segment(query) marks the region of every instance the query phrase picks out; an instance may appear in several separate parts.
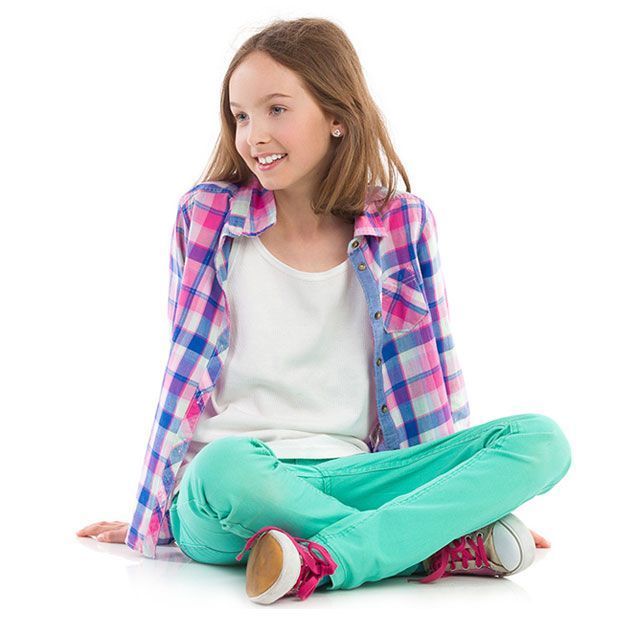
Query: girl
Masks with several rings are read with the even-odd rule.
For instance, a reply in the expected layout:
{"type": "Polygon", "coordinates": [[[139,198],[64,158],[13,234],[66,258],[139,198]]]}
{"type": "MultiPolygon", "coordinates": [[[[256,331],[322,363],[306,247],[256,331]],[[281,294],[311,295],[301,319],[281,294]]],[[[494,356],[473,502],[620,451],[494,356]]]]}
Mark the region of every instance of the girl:
{"type": "Polygon", "coordinates": [[[221,135],[203,178],[181,197],[173,235],[168,309],[172,328],[172,343],[131,521],[92,524],[76,534],[125,544],[154,559],[157,545],[175,542],[188,557],[207,564],[245,564],[248,597],[265,605],[285,596],[307,597],[317,588],[348,589],[391,576],[423,575],[422,583],[453,574],[504,576],[522,571],[534,561],[535,546],[548,547],[547,541],[525,527],[511,511],[534,496],[547,492],[567,473],[571,462],[570,445],[557,423],[538,413],[515,415],[470,427],[468,401],[449,323],[449,311],[438,250],[435,218],[422,199],[415,195],[366,86],[357,55],[343,31],[327,20],[308,18],[274,23],[247,41],[236,54],[224,78],[221,105],[221,135]],[[393,165],[403,177],[407,191],[394,190],[393,165]]]}

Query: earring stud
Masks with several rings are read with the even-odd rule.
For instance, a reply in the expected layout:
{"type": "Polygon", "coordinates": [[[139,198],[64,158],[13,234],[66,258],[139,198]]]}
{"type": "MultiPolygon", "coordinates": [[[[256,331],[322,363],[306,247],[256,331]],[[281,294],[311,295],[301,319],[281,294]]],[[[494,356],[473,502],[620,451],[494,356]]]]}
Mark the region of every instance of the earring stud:
{"type": "Polygon", "coordinates": [[[341,136],[341,131],[339,129],[335,129],[332,133],[335,137],[337,137],[341,136]]]}

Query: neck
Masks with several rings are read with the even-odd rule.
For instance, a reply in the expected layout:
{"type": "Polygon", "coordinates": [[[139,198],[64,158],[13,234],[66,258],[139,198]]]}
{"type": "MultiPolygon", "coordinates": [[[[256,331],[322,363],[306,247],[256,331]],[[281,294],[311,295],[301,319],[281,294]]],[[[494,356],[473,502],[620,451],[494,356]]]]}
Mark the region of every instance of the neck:
{"type": "Polygon", "coordinates": [[[277,223],[284,235],[292,237],[305,237],[309,238],[323,234],[335,228],[343,221],[330,214],[320,215],[314,213],[309,197],[281,191],[275,191],[275,200],[277,211],[277,223]]]}

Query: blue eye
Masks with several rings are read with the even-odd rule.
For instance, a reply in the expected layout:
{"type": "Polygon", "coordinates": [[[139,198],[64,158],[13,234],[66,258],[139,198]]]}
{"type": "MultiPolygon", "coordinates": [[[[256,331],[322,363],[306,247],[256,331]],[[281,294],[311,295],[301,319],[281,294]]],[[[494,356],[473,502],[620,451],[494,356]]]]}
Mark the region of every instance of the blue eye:
{"type": "MultiPolygon", "coordinates": [[[[279,106],[273,106],[272,109],[279,109],[283,111],[287,110],[283,107],[279,106]]],[[[233,115],[234,119],[238,122],[239,121],[238,117],[244,113],[240,113],[236,115],[233,115]]]]}

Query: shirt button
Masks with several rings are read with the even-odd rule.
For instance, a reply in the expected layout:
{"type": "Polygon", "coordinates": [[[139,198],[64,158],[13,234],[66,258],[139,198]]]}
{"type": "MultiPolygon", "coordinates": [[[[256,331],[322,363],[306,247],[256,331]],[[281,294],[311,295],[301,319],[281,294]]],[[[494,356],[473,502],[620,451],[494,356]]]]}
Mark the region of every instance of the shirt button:
{"type": "Polygon", "coordinates": [[[378,357],[376,361],[377,366],[381,366],[382,362],[382,359],[378,357]]]}
{"type": "Polygon", "coordinates": [[[356,248],[358,247],[360,243],[359,240],[355,240],[351,242],[351,247],[356,248]]]}
{"type": "Polygon", "coordinates": [[[381,411],[384,413],[388,412],[388,407],[385,405],[384,404],[381,408],[381,411]]]}
{"type": "Polygon", "coordinates": [[[366,265],[364,263],[360,263],[358,266],[358,268],[361,272],[362,271],[366,269],[366,265]]]}
{"type": "Polygon", "coordinates": [[[381,315],[382,315],[380,311],[376,311],[378,312],[375,312],[374,317],[376,319],[380,319],[381,315]]]}

